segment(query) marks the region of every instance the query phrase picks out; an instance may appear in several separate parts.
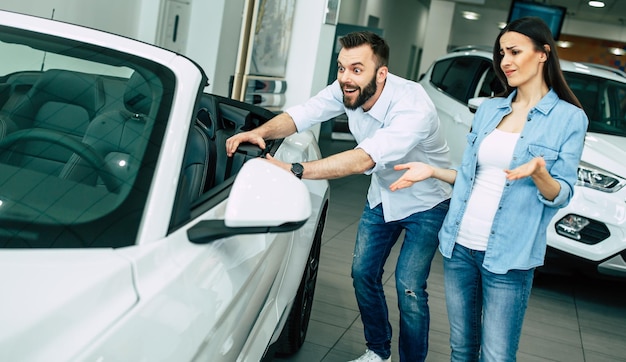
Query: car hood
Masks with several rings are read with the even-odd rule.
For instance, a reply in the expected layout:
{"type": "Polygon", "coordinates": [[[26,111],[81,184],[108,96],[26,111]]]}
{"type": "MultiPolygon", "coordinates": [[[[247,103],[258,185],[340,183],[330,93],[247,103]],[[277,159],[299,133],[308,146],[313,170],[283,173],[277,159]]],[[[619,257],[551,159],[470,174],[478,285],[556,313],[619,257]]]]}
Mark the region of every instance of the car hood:
{"type": "Polygon", "coordinates": [[[138,301],[133,285],[131,263],[113,250],[62,250],[5,249],[0,251],[0,288],[2,294],[0,304],[0,361],[45,360],[53,356],[57,360],[72,360],[88,342],[98,337],[109,325],[117,320],[138,301]]]}
{"type": "Polygon", "coordinates": [[[626,167],[623,161],[626,160],[626,138],[624,137],[589,132],[586,137],[585,141],[585,145],[581,159],[585,162],[590,164],[596,167],[612,173],[626,179],[626,167]]]}

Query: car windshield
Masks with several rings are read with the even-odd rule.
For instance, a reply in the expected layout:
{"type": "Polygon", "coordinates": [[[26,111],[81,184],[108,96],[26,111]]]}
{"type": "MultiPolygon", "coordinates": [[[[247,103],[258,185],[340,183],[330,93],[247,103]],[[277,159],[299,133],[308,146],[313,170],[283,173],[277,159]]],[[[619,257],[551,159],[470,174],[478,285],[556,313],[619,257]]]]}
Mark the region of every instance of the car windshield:
{"type": "Polygon", "coordinates": [[[564,72],[565,77],[570,87],[581,103],[589,119],[589,131],[599,133],[626,137],[626,81],[624,83],[594,76],[570,72],[564,72]]]}
{"type": "Polygon", "coordinates": [[[133,55],[49,35],[0,26],[0,248],[113,247],[132,245],[135,241],[164,131],[170,110],[175,82],[173,74],[167,69],[155,63],[133,55]]]}

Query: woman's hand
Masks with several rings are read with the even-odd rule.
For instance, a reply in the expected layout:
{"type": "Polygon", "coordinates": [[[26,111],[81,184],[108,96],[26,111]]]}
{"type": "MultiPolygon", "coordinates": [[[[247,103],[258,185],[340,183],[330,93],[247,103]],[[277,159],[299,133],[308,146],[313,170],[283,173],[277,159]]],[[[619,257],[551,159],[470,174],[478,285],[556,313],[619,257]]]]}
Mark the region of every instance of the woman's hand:
{"type": "Polygon", "coordinates": [[[400,178],[390,185],[390,190],[395,191],[399,189],[406,188],[411,186],[415,183],[429,178],[433,176],[434,172],[434,168],[427,164],[420,162],[411,162],[409,163],[401,164],[394,166],[394,170],[399,171],[403,170],[407,170],[400,178]]]}
{"type": "Polygon", "coordinates": [[[519,166],[512,170],[504,170],[505,173],[508,180],[516,180],[527,177],[532,176],[540,172],[548,172],[545,168],[546,164],[545,160],[541,157],[536,157],[524,164],[519,166]]]}
{"type": "Polygon", "coordinates": [[[548,200],[554,200],[558,195],[561,189],[561,184],[551,176],[546,167],[546,161],[541,157],[536,157],[525,164],[519,166],[512,170],[504,170],[507,180],[518,180],[526,177],[530,177],[544,198],[548,200]]]}

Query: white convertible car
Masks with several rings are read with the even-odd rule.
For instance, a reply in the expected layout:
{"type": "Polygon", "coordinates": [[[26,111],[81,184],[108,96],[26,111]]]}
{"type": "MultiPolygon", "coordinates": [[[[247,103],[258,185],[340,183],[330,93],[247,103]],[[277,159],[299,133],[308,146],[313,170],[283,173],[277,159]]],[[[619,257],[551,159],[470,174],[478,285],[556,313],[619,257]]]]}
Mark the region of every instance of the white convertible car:
{"type": "Polygon", "coordinates": [[[313,133],[303,133],[269,143],[266,150],[244,144],[232,158],[225,156],[225,139],[235,133],[258,126],[274,115],[267,110],[203,92],[208,79],[193,61],[169,51],[127,38],[59,22],[0,11],[0,361],[259,361],[277,351],[292,353],[299,349],[306,334],[315,287],[321,240],[330,191],[327,181],[303,181],[262,159],[267,152],[289,163],[320,158],[320,152],[313,133]]]}

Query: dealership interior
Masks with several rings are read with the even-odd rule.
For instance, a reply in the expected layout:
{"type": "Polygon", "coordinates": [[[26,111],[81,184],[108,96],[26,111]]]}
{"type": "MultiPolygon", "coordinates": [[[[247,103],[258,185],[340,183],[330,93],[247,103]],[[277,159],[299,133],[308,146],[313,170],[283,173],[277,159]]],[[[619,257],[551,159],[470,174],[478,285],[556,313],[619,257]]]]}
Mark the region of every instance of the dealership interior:
{"type": "MultiPolygon", "coordinates": [[[[211,82],[208,92],[239,99],[278,111],[303,102],[332,81],[336,74],[337,37],[353,30],[365,29],[379,32],[389,43],[391,50],[389,68],[392,73],[417,82],[434,60],[456,47],[468,46],[490,46],[509,17],[513,4],[521,2],[538,4],[565,10],[559,24],[558,50],[562,59],[600,64],[623,71],[626,66],[626,0],[589,1],[585,0],[248,0],[118,0],[112,1],[128,13],[142,14],[136,22],[126,14],[111,23],[106,20],[113,6],[93,5],[95,11],[83,8],[74,12],[65,9],[96,4],[98,0],[86,1],[79,6],[76,0],[48,0],[45,6],[33,3],[44,1],[3,0],[2,9],[28,13],[78,23],[156,44],[184,54],[202,66],[211,82]],[[281,29],[283,64],[265,69],[259,64],[250,64],[249,49],[241,44],[254,43],[253,35],[245,32],[258,15],[252,5],[266,2],[286,3],[292,11],[287,30],[281,29]],[[286,85],[278,95],[247,94],[246,82],[271,79],[286,85]],[[172,15],[180,27],[178,37],[171,38],[172,15]]],[[[573,273],[547,271],[536,276],[524,322],[517,360],[524,362],[581,362],[626,361],[626,280],[573,273]]],[[[323,237],[319,269],[312,312],[305,341],[300,351],[290,356],[277,355],[273,361],[330,362],[353,360],[366,350],[363,328],[355,298],[350,271],[357,226],[365,203],[370,178],[364,174],[329,180],[331,187],[330,205],[323,237]]],[[[436,253],[427,285],[431,319],[427,361],[450,361],[449,329],[444,296],[442,256],[436,253]]],[[[356,144],[342,117],[321,124],[317,132],[321,153],[325,156],[354,148],[356,144]]],[[[401,235],[387,261],[383,278],[393,331],[392,361],[398,357],[398,328],[399,320],[393,272],[402,242],[401,235]]]]}
{"type": "MultiPolygon", "coordinates": [[[[605,280],[583,275],[552,273],[543,273],[536,277],[524,323],[518,356],[518,361],[626,361],[626,282],[618,280],[605,280]]],[[[359,175],[331,181],[331,202],[324,237],[313,310],[305,343],[300,351],[292,356],[278,356],[275,361],[347,361],[358,357],[366,350],[363,330],[350,276],[350,267],[356,231],[369,185],[369,177],[359,175]]],[[[623,23],[626,16],[626,1],[605,1],[605,8],[591,8],[586,0],[568,0],[558,1],[544,0],[539,3],[568,7],[560,41],[586,41],[614,45],[619,54],[626,44],[626,30],[623,23]],[[597,34],[615,33],[614,37],[600,41],[601,35],[587,36],[604,24],[616,24],[614,28],[597,34]],[[585,25],[585,31],[575,30],[581,25],[585,25]]],[[[479,0],[451,2],[422,1],[430,6],[431,13],[427,18],[432,19],[433,6],[443,7],[447,17],[437,17],[438,21],[451,28],[450,40],[444,43],[450,48],[464,44],[490,44],[497,34],[472,29],[476,21],[462,18],[475,16],[492,24],[506,20],[512,1],[479,0]]],[[[449,330],[443,288],[443,272],[441,255],[437,254],[433,263],[428,285],[431,320],[427,361],[450,361],[449,330]]],[[[384,282],[393,331],[392,360],[398,355],[398,326],[399,320],[393,272],[401,243],[401,236],[385,266],[384,282]]],[[[354,147],[354,142],[337,134],[338,127],[332,130],[323,126],[320,138],[320,146],[325,156],[354,147]]],[[[574,47],[558,49],[565,59],[602,62],[623,69],[624,56],[612,56],[602,60],[606,51],[591,55],[589,48],[580,53],[574,47]]],[[[428,65],[423,63],[418,72],[410,65],[405,65],[406,73],[401,76],[418,78],[428,65]]],[[[427,39],[422,52],[422,63],[428,58],[427,39]]],[[[394,44],[391,40],[391,59],[395,54],[394,44]]],[[[351,1],[341,0],[342,5],[351,1]]]]}

